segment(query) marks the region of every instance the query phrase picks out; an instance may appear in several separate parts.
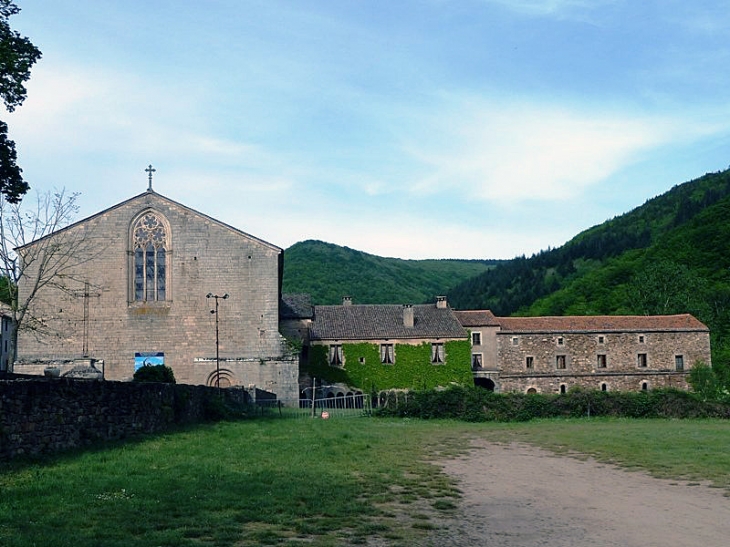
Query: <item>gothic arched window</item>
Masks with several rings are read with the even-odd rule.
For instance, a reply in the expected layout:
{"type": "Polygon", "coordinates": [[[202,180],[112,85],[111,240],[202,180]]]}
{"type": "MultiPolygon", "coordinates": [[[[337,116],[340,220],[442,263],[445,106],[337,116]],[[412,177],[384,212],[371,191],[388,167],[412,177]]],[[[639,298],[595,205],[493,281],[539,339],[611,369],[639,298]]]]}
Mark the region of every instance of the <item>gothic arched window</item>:
{"type": "Polygon", "coordinates": [[[132,230],[134,263],[133,268],[133,292],[135,301],[166,301],[167,285],[167,257],[168,235],[164,224],[160,217],[152,212],[147,212],[140,217],[134,225],[132,230]]]}

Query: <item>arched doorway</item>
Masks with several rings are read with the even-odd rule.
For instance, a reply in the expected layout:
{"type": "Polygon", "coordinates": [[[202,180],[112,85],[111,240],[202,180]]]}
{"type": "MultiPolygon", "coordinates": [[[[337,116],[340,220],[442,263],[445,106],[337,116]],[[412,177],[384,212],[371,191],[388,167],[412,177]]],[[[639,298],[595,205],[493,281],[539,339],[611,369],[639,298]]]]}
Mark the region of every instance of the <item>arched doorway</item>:
{"type": "Polygon", "coordinates": [[[474,378],[474,384],[476,387],[480,387],[489,391],[494,392],[495,388],[495,382],[489,378],[474,378]]]}

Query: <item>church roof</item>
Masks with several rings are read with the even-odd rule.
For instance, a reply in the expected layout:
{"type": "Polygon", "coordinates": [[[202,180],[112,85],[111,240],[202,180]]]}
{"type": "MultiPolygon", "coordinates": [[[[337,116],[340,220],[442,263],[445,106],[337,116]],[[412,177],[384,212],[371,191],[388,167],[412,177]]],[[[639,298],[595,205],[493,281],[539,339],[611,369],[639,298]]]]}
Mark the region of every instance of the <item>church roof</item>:
{"type": "Polygon", "coordinates": [[[466,338],[467,334],[454,315],[450,308],[439,308],[434,304],[427,305],[413,305],[413,327],[405,327],[404,322],[404,307],[400,305],[348,305],[314,306],[314,318],[310,331],[310,339],[315,340],[358,340],[432,338],[466,338]]]}
{"type": "Polygon", "coordinates": [[[620,315],[612,316],[568,316],[524,317],[502,317],[496,318],[501,328],[501,333],[534,333],[599,332],[642,332],[683,331],[709,331],[708,327],[690,314],[679,314],[677,315],[631,316],[620,315]]]}
{"type": "Polygon", "coordinates": [[[281,298],[280,313],[280,319],[311,319],[314,314],[314,309],[311,303],[311,296],[308,294],[282,294],[281,298]]]}
{"type": "Polygon", "coordinates": [[[18,248],[19,249],[32,246],[38,242],[83,224],[91,220],[105,215],[110,212],[125,206],[135,201],[147,198],[158,199],[176,207],[183,209],[208,220],[218,225],[265,246],[280,253],[283,252],[283,249],[240,230],[230,225],[184,205],[152,190],[148,190],[114,205],[97,213],[78,221],[18,248]]]}

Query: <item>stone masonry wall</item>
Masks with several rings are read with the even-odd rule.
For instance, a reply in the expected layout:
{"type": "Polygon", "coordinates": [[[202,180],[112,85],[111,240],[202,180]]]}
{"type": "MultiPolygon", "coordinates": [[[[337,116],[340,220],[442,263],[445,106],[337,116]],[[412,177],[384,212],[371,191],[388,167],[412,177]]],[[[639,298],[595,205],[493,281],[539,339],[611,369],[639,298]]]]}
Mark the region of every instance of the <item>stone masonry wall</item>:
{"type": "MultiPolygon", "coordinates": [[[[17,380],[0,380],[0,459],[47,454],[88,445],[93,442],[123,439],[138,434],[164,431],[176,424],[198,422],[204,418],[205,402],[219,393],[215,388],[173,384],[110,382],[40,378],[17,380]]],[[[250,401],[250,395],[243,389],[222,389],[220,394],[228,402],[240,405],[250,401]]]]}
{"type": "MultiPolygon", "coordinates": [[[[164,353],[164,364],[173,368],[178,383],[216,385],[216,371],[215,300],[206,298],[208,293],[231,296],[219,302],[218,321],[222,385],[252,385],[276,392],[281,400],[297,400],[296,372],[278,327],[280,249],[176,203],[153,192],[148,192],[111,208],[72,227],[71,231],[84,231],[91,245],[84,245],[85,254],[64,278],[66,286],[62,291],[47,285],[33,303],[32,314],[43,321],[43,330],[20,333],[17,373],[27,373],[22,364],[40,360],[82,357],[85,347],[89,357],[104,361],[106,380],[127,380],[132,378],[135,368],[135,353],[164,353]],[[133,290],[132,224],[144,211],[152,211],[165,221],[167,229],[167,295],[164,301],[134,302],[133,290]],[[266,362],[266,367],[258,368],[258,362],[266,362]],[[253,368],[257,378],[248,377],[253,368]]],[[[21,298],[27,288],[21,285],[21,298]]]]}
{"type": "Polygon", "coordinates": [[[709,332],[704,331],[666,331],[662,332],[627,332],[589,333],[573,332],[564,334],[546,333],[502,333],[498,335],[498,357],[501,364],[500,391],[525,391],[531,388],[544,393],[559,392],[561,383],[568,389],[576,385],[592,389],[601,389],[601,384],[606,384],[606,389],[635,391],[644,388],[673,387],[687,389],[687,372],[698,361],[711,364],[709,332]],[[639,354],[646,355],[646,366],[641,366],[639,354]],[[677,357],[682,359],[683,369],[677,370],[677,357]],[[559,368],[560,356],[564,358],[565,368],[559,368]],[[528,357],[533,365],[528,369],[528,357]]]}

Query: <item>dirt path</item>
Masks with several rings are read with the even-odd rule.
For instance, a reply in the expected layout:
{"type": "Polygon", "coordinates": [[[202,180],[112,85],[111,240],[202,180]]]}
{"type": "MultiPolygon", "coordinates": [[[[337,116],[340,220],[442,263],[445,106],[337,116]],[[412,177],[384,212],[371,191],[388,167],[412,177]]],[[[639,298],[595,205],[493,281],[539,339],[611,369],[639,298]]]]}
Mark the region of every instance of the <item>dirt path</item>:
{"type": "Polygon", "coordinates": [[[643,473],[627,471],[591,460],[583,461],[520,444],[500,445],[479,441],[476,448],[463,457],[442,463],[446,472],[457,479],[463,493],[458,518],[447,524],[449,530],[440,530],[431,545],[448,546],[531,547],[535,546],[582,547],[725,547],[730,545],[730,500],[722,489],[652,478],[643,473]]]}

